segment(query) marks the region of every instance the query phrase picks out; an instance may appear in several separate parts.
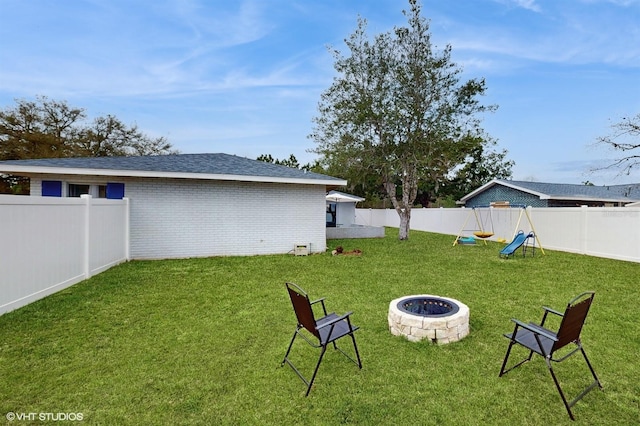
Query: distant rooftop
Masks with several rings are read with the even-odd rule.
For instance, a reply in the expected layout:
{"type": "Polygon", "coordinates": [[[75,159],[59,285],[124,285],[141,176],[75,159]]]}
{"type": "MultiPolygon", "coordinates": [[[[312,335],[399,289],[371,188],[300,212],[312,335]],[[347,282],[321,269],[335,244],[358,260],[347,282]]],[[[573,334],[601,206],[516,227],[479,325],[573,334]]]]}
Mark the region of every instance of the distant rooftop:
{"type": "Polygon", "coordinates": [[[570,184],[563,184],[521,181],[500,180],[500,182],[513,185],[539,193],[547,195],[551,198],[595,198],[600,199],[617,198],[640,199],[640,184],[610,185],[602,186],[570,184]]]}
{"type": "Polygon", "coordinates": [[[627,202],[640,201],[640,183],[598,186],[592,185],[564,184],[494,179],[461,198],[460,202],[464,202],[474,197],[495,185],[502,185],[511,188],[530,193],[543,199],[564,200],[595,200],[615,202],[627,202]]]}

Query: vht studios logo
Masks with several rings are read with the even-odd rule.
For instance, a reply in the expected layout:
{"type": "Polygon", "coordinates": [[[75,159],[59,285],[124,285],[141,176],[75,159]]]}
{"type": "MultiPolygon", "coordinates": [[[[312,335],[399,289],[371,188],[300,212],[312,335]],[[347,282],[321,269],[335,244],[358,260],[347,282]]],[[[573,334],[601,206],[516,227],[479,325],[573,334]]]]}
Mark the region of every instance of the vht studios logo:
{"type": "Polygon", "coordinates": [[[84,417],[82,413],[53,413],[49,412],[33,413],[24,413],[8,412],[5,417],[9,421],[37,421],[35,420],[44,421],[82,421],[84,417]]]}

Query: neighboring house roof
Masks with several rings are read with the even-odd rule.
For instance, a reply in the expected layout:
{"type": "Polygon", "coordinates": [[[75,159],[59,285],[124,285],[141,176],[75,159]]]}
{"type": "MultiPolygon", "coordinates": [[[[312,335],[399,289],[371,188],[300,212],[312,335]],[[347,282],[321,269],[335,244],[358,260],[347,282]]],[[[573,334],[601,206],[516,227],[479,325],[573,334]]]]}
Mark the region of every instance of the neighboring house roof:
{"type": "Polygon", "coordinates": [[[459,202],[463,203],[492,187],[496,185],[501,185],[537,196],[541,199],[565,200],[588,201],[595,201],[625,203],[640,201],[640,184],[632,184],[600,186],[569,184],[560,184],[524,181],[518,181],[494,179],[470,193],[461,198],[459,202]]]}
{"type": "Polygon", "coordinates": [[[337,187],[347,185],[345,180],[321,174],[222,153],[211,154],[185,154],[115,157],[58,158],[0,161],[0,172],[15,174],[59,174],[134,177],[153,177],[243,181],[311,184],[337,187]]]}
{"type": "Polygon", "coordinates": [[[326,195],[326,200],[330,202],[351,202],[355,203],[360,202],[365,200],[365,198],[359,197],[354,195],[343,193],[338,191],[332,190],[326,195]]]}

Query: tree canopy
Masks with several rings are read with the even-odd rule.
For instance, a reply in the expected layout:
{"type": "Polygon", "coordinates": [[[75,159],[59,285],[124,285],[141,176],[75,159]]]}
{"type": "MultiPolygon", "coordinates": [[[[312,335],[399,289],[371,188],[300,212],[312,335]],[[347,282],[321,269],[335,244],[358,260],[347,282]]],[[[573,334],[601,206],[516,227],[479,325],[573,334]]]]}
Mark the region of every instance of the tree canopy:
{"type": "Polygon", "coordinates": [[[17,105],[0,110],[0,160],[10,160],[44,158],[114,156],[165,154],[173,152],[171,144],[164,137],[152,138],[141,132],[135,124],[128,126],[111,114],[88,121],[85,109],[69,106],[66,101],[51,100],[43,96],[37,96],[35,101],[23,100],[16,100],[17,105]]]}
{"type": "Polygon", "coordinates": [[[512,168],[515,163],[511,160],[506,160],[507,150],[497,151],[490,149],[491,143],[486,141],[478,141],[478,144],[469,152],[465,161],[450,177],[446,179],[437,193],[448,197],[454,201],[458,200],[479,187],[494,179],[508,179],[512,177],[512,168]]]}
{"type": "Polygon", "coordinates": [[[439,50],[432,46],[428,22],[421,15],[421,8],[417,0],[409,0],[410,10],[403,12],[408,21],[408,26],[395,27],[393,31],[376,35],[371,41],[366,32],[366,20],[359,17],[357,29],[345,42],[350,52],[346,56],[337,50],[332,50],[336,74],[332,85],[320,96],[318,116],[314,118],[314,129],[310,136],[317,144],[315,152],[322,156],[322,163],[329,165],[328,169],[341,170],[340,177],[368,185],[379,184],[400,216],[399,239],[407,239],[409,235],[411,209],[417,196],[420,182],[429,182],[436,187],[443,182],[475,152],[492,143],[481,128],[478,113],[492,111],[496,107],[482,105],[478,99],[486,90],[484,78],[461,81],[461,69],[451,60],[451,45],[439,50]]]}
{"type": "Polygon", "coordinates": [[[296,157],[292,154],[290,154],[289,158],[280,160],[280,159],[275,158],[270,154],[263,154],[257,157],[257,161],[259,161],[281,165],[293,168],[300,168],[300,165],[296,157]]]}
{"type": "Polygon", "coordinates": [[[283,159],[274,158],[271,154],[262,154],[256,158],[257,161],[261,161],[265,162],[299,169],[321,174],[328,174],[326,169],[320,162],[319,160],[315,160],[311,163],[307,163],[303,165],[300,164],[294,154],[290,154],[289,158],[283,159]]]}

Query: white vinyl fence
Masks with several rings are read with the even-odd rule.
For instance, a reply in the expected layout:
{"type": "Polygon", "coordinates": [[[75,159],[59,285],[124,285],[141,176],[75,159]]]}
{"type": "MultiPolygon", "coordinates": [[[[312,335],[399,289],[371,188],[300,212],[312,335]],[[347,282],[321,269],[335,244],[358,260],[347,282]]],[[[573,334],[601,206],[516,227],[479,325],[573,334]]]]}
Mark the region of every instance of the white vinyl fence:
{"type": "Polygon", "coordinates": [[[23,306],[63,289],[129,259],[129,203],[127,199],[119,200],[96,199],[87,195],[80,198],[67,198],[0,195],[0,315],[23,306]]]}
{"type": "MultiPolygon", "coordinates": [[[[525,210],[520,208],[492,208],[476,209],[479,221],[483,229],[495,233],[489,240],[495,241],[500,238],[510,241],[518,230],[526,232],[534,231],[537,237],[536,245],[541,244],[544,249],[556,250],[635,262],[640,262],[640,207],[585,207],[564,208],[529,208],[525,210]],[[530,225],[526,214],[527,212],[533,225],[533,230],[530,225]]],[[[460,208],[448,208],[428,209],[424,208],[411,210],[411,229],[452,235],[452,244],[459,233],[470,237],[479,227],[472,209],[460,208]]],[[[394,209],[356,209],[356,225],[399,227],[399,217],[394,209]]]]}

